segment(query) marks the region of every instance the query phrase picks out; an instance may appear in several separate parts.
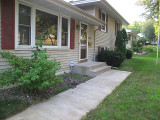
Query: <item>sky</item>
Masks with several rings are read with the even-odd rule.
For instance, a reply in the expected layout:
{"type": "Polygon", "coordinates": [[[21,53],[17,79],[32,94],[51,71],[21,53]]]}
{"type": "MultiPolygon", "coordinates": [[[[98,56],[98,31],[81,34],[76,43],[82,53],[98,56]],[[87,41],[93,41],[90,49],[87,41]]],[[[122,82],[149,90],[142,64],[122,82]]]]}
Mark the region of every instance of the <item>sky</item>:
{"type": "MultiPolygon", "coordinates": [[[[146,20],[142,17],[141,16],[142,12],[144,11],[143,8],[144,7],[138,6],[136,5],[136,1],[138,0],[107,0],[112,6],[112,7],[118,11],[130,24],[134,22],[135,21],[142,21],[146,20]]],[[[71,1],[69,0],[64,0],[67,1],[71,1]]]]}

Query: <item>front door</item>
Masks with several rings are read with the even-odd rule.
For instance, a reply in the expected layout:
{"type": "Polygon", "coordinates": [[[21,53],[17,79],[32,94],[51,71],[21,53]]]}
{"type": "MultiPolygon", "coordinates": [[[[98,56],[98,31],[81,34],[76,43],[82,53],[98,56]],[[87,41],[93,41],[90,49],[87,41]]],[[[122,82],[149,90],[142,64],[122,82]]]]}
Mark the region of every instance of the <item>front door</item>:
{"type": "Polygon", "coordinates": [[[82,61],[83,60],[87,60],[88,58],[88,25],[87,25],[83,23],[81,23],[80,26],[80,44],[79,48],[80,48],[79,52],[80,52],[79,56],[79,60],[82,61]]]}

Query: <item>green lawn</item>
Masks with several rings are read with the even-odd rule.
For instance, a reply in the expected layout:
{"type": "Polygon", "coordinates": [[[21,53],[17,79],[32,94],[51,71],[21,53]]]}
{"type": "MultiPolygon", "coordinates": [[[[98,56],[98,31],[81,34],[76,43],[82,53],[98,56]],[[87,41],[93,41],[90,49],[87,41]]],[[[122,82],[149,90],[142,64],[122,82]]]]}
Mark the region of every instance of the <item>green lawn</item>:
{"type": "Polygon", "coordinates": [[[112,94],[105,98],[103,102],[94,110],[93,110],[86,115],[83,119],[84,120],[160,120],[160,59],[159,61],[159,65],[155,66],[156,60],[156,53],[149,53],[149,54],[141,56],[133,56],[132,60],[127,60],[121,65],[120,70],[130,71],[133,72],[120,86],[116,88],[112,94]]]}
{"type": "Polygon", "coordinates": [[[15,99],[11,99],[13,100],[0,100],[0,120],[5,119],[3,118],[9,117],[9,116],[14,114],[20,112],[29,106],[29,103],[27,102],[15,99]]]}

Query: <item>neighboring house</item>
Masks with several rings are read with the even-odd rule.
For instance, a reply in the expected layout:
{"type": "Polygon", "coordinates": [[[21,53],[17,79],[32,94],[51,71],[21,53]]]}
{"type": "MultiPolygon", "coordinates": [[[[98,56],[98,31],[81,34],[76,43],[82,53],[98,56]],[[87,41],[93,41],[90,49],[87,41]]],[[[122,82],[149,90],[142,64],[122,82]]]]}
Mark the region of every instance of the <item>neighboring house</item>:
{"type": "Polygon", "coordinates": [[[126,47],[127,49],[131,49],[132,45],[132,42],[135,41],[135,43],[138,39],[138,35],[133,32],[132,30],[126,29],[126,31],[128,35],[128,41],[126,43],[126,47]]]}
{"type": "Polygon", "coordinates": [[[139,33],[138,35],[137,33],[138,37],[137,40],[139,40],[139,39],[144,37],[143,33],[139,33]]]}
{"type": "MultiPolygon", "coordinates": [[[[17,56],[21,56],[26,58],[30,58],[33,48],[35,45],[36,41],[43,40],[43,48],[46,48],[48,53],[51,55],[49,61],[55,59],[61,63],[61,68],[60,72],[66,72],[70,70],[69,63],[71,60],[76,64],[82,61],[94,61],[96,56],[101,47],[112,50],[114,49],[115,40],[116,36],[118,30],[122,28],[122,24],[124,25],[128,25],[128,23],[109,3],[104,0],[83,0],[75,2],[68,3],[62,0],[0,0],[1,25],[0,38],[0,51],[9,51],[17,56]]],[[[6,61],[0,58],[0,71],[10,68],[6,61]]]]}

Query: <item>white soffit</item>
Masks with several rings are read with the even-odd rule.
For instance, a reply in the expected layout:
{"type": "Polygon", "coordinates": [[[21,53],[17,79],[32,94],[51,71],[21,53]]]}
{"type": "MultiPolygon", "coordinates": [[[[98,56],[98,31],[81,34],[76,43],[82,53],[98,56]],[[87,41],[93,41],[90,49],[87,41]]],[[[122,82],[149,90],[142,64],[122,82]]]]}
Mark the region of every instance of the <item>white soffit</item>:
{"type": "Polygon", "coordinates": [[[35,5],[40,6],[47,9],[52,10],[56,12],[70,17],[81,21],[92,25],[97,25],[97,26],[105,24],[105,23],[94,16],[91,15],[77,7],[70,4],[62,0],[22,0],[30,3],[31,3],[35,5]]]}

